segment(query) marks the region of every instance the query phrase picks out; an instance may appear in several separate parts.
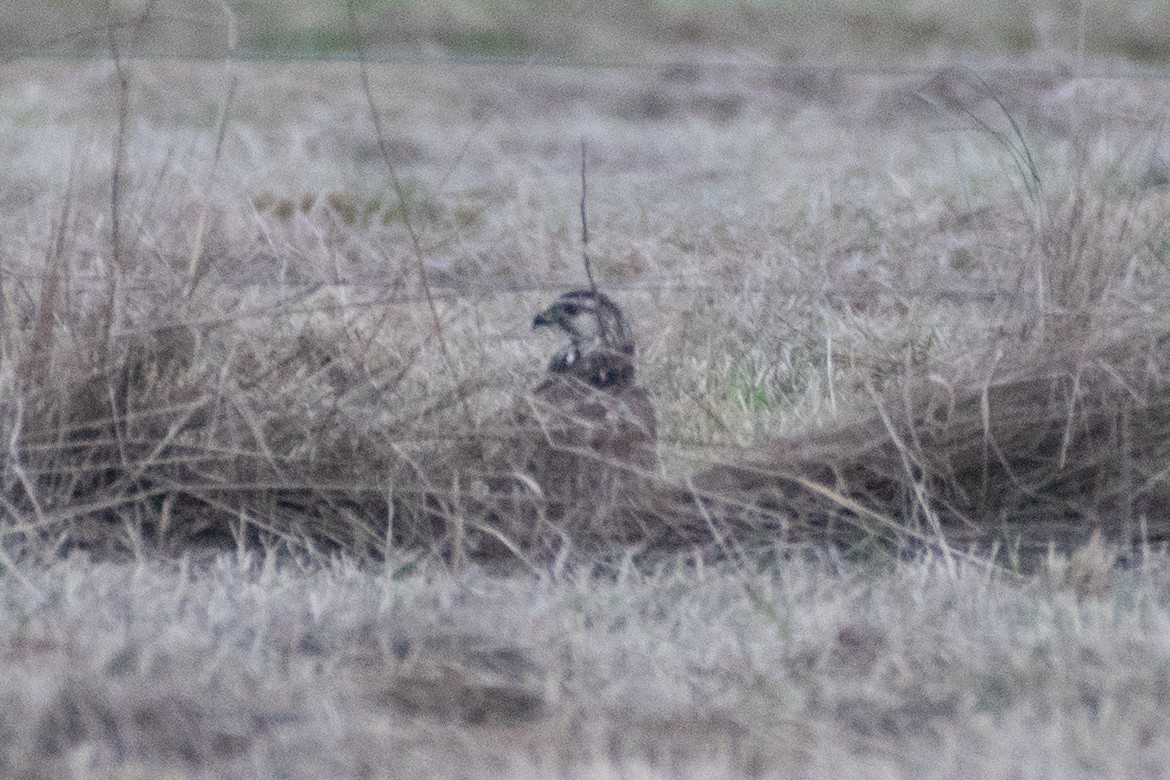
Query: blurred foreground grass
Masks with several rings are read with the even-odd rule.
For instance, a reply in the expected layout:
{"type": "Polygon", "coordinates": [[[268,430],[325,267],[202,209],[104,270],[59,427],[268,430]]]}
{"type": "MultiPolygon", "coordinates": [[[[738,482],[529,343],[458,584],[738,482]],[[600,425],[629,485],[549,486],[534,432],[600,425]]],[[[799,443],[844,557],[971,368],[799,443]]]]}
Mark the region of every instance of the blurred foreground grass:
{"type": "Polygon", "coordinates": [[[0,769],[7,777],[362,777],[689,778],[897,776],[902,777],[1157,777],[1170,765],[1170,561],[1160,555],[1119,573],[1104,548],[1073,560],[1053,559],[1045,573],[1022,587],[983,572],[927,559],[882,570],[783,553],[757,569],[666,567],[652,573],[630,568],[606,576],[490,577],[475,569],[455,573],[425,565],[402,577],[400,559],[375,572],[346,562],[299,564],[253,555],[100,565],[76,559],[31,572],[26,582],[0,577],[0,648],[7,672],[0,684],[0,769]]]}

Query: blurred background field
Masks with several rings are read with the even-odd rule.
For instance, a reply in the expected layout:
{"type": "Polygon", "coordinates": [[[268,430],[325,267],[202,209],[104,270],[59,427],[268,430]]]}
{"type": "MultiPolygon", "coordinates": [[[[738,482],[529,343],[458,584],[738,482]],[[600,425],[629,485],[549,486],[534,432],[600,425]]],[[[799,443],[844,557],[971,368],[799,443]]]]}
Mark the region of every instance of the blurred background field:
{"type": "MultiPolygon", "coordinates": [[[[1046,58],[1052,63],[1081,52],[1097,61],[1153,67],[1170,61],[1170,21],[1162,1],[1076,3],[1063,1],[958,3],[951,0],[833,0],[819,3],[698,0],[569,2],[357,0],[354,4],[373,59],[449,56],[463,58],[499,57],[592,64],[662,64],[698,51],[756,57],[762,63],[810,64],[882,69],[928,67],[1005,57],[1046,58]]],[[[343,1],[252,0],[230,4],[239,22],[239,53],[247,58],[326,58],[351,56],[356,39],[343,1]]],[[[0,44],[7,53],[81,55],[104,51],[104,3],[57,0],[32,11],[16,3],[5,9],[0,44]]],[[[142,55],[219,58],[225,51],[218,2],[162,4],[141,37],[142,55]]],[[[115,12],[140,12],[146,3],[113,2],[115,12]]]]}

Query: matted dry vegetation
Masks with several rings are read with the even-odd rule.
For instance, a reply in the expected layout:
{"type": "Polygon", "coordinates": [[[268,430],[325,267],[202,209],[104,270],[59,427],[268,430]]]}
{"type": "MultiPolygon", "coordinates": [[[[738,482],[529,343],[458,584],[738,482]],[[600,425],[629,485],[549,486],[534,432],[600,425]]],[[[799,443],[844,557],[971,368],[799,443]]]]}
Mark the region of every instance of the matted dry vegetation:
{"type": "MultiPolygon", "coordinates": [[[[86,125],[68,140],[50,140],[69,120],[55,116],[44,138],[60,155],[55,176],[21,163],[46,160],[44,145],[24,143],[12,151],[27,197],[12,203],[5,309],[5,507],[18,520],[7,537],[15,552],[74,547],[102,551],[250,542],[379,556],[399,546],[457,559],[504,556],[532,564],[576,549],[589,553],[705,551],[718,555],[779,539],[910,550],[924,546],[1072,548],[1097,530],[1125,545],[1163,541],[1165,324],[1152,297],[1166,252],[1163,149],[1149,130],[1158,112],[1102,123],[1115,95],[1090,82],[1020,84],[1019,73],[1000,85],[961,70],[896,85],[859,76],[838,85],[853,96],[845,113],[780,88],[758,71],[610,73],[586,80],[573,71],[490,67],[491,89],[460,88],[441,68],[374,69],[371,95],[384,130],[378,134],[356,65],[314,65],[302,76],[234,64],[225,72],[183,64],[123,62],[119,69],[53,67],[58,90],[88,95],[68,110],[86,125]],[[513,454],[548,432],[514,431],[494,422],[537,377],[546,345],[526,333],[531,311],[582,276],[575,244],[573,150],[580,135],[592,136],[597,275],[626,305],[642,336],[643,374],[661,406],[664,468],[588,513],[523,478],[513,454]],[[703,93],[736,100],[737,117],[706,114],[703,93]],[[172,126],[203,106],[206,131],[187,136],[172,126]],[[638,108],[649,88],[676,108],[638,108]],[[888,150],[876,168],[860,155],[862,145],[888,150]],[[1038,105],[1026,132],[1013,106],[1038,105]],[[174,83],[190,89],[186,104],[166,97],[174,83]]],[[[1153,107],[1160,85],[1136,82],[1153,107]]]]}
{"type": "Polygon", "coordinates": [[[1126,774],[1165,766],[1167,477],[1170,470],[1165,262],[1169,256],[1165,82],[1006,68],[879,76],[704,59],[663,66],[588,70],[527,64],[370,65],[368,95],[357,63],[23,62],[7,65],[0,138],[8,185],[0,196],[0,414],[6,656],[22,673],[5,689],[8,774],[174,771],[196,775],[453,774],[840,774],[860,771],[1126,774]],[[514,471],[541,438],[501,423],[540,377],[552,345],[530,329],[533,313],[581,278],[577,154],[589,140],[591,254],[600,284],[626,308],[639,343],[639,376],[658,402],[661,468],[636,474],[594,504],[545,491],[514,471]]]}

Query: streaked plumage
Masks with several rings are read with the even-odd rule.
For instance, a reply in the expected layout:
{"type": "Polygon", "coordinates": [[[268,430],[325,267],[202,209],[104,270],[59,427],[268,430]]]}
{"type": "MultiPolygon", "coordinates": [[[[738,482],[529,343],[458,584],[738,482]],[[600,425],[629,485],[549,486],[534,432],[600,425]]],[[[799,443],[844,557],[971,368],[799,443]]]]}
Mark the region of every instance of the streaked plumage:
{"type": "Polygon", "coordinates": [[[569,341],[551,360],[546,378],[532,393],[532,407],[542,409],[563,422],[567,435],[575,426],[577,435],[568,435],[567,445],[586,448],[598,454],[611,457],[624,464],[652,470],[657,463],[656,446],[656,413],[648,392],[636,383],[635,346],[630,329],[621,310],[607,295],[590,290],[575,290],[563,295],[534,319],[533,328],[554,327],[565,333],[569,341]]]}
{"type": "Polygon", "coordinates": [[[548,539],[563,534],[579,540],[608,533],[608,519],[629,502],[632,493],[657,467],[655,407],[648,392],[636,382],[635,347],[631,331],[620,308],[607,295],[589,290],[574,290],[561,296],[534,318],[533,327],[559,329],[568,341],[551,359],[545,379],[513,406],[508,427],[513,433],[501,441],[509,486],[501,497],[497,480],[492,493],[498,496],[496,518],[511,539],[548,539]]]}

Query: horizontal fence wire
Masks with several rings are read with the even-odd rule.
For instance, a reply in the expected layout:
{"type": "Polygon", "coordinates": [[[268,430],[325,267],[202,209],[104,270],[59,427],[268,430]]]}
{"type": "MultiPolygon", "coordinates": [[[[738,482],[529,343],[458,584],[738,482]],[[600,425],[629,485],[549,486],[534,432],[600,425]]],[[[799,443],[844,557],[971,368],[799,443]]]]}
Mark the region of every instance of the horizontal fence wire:
{"type": "MultiPolygon", "coordinates": [[[[1130,63],[1105,67],[1096,62],[1092,67],[1035,66],[993,61],[927,65],[794,62],[762,62],[712,59],[706,53],[701,59],[673,58],[651,61],[629,60],[574,60],[543,56],[512,56],[373,51],[364,56],[367,63],[378,65],[443,68],[484,67],[592,71],[643,71],[649,74],[677,70],[787,75],[832,74],[855,76],[924,78],[956,68],[981,77],[1008,77],[1025,75],[1043,79],[1094,79],[1128,81],[1161,81],[1170,79],[1170,66],[1139,65],[1130,63]]],[[[229,58],[236,62],[273,64],[330,63],[359,64],[360,58],[356,52],[277,52],[242,49],[229,58]]],[[[54,51],[51,47],[25,47],[0,53],[0,64],[26,60],[59,60],[63,62],[114,62],[109,52],[85,52],[54,51]]],[[[180,59],[212,63],[223,62],[224,56],[175,52],[123,52],[121,60],[146,62],[180,59]]]]}

